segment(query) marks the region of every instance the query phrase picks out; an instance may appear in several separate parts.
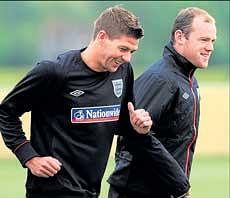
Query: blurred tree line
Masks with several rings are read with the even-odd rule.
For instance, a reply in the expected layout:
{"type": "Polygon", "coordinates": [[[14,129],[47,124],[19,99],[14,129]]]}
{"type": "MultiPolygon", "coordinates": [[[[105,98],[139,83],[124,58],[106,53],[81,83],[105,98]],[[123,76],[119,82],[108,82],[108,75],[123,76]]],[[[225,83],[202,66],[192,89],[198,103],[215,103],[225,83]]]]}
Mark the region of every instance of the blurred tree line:
{"type": "Polygon", "coordinates": [[[91,32],[95,18],[107,7],[117,5],[121,5],[135,13],[139,17],[145,32],[145,37],[141,40],[138,52],[133,56],[132,65],[143,68],[155,61],[160,57],[164,46],[168,41],[173,21],[180,9],[187,7],[193,6],[202,8],[206,10],[216,19],[217,30],[217,40],[215,44],[215,51],[211,59],[210,66],[221,65],[225,68],[229,66],[229,1],[167,1],[165,2],[155,1],[78,1],[74,2],[66,1],[47,2],[31,1],[0,1],[0,67],[31,65],[42,59],[51,59],[56,58],[57,54],[63,53],[70,49],[77,49],[86,46],[91,38],[91,32]]]}

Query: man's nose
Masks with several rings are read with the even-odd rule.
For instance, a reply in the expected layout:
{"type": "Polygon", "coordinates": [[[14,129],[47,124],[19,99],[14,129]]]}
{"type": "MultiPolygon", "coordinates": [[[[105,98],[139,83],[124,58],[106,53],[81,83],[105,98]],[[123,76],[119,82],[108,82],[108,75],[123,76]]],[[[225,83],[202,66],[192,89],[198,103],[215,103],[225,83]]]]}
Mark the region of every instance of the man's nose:
{"type": "Polygon", "coordinates": [[[212,42],[209,42],[206,46],[206,50],[211,51],[215,50],[214,49],[214,46],[212,42]]]}
{"type": "Polygon", "coordinates": [[[131,60],[132,54],[129,52],[125,53],[122,57],[122,59],[126,62],[130,62],[131,60]]]}

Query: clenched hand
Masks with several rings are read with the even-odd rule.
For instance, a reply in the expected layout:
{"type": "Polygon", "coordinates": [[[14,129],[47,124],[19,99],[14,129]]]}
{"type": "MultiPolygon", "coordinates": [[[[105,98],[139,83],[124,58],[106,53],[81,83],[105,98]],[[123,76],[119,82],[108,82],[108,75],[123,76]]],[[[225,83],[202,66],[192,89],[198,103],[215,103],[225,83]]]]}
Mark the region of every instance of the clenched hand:
{"type": "Polygon", "coordinates": [[[54,176],[59,170],[60,172],[61,166],[62,164],[56,159],[52,157],[48,156],[46,157],[35,157],[27,161],[25,165],[29,168],[32,174],[39,177],[44,177],[46,178],[54,176]]]}

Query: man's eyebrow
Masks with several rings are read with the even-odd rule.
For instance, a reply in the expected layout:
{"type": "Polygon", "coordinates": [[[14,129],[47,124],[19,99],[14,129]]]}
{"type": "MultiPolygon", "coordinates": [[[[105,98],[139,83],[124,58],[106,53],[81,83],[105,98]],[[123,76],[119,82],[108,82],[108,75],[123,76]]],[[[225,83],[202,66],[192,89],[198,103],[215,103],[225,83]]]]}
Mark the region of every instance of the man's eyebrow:
{"type": "Polygon", "coordinates": [[[121,48],[128,49],[130,48],[124,45],[121,45],[119,47],[121,48]]]}
{"type": "Polygon", "coordinates": [[[133,53],[137,51],[137,49],[133,50],[131,50],[131,53],[133,53]]]}
{"type": "Polygon", "coordinates": [[[122,45],[118,47],[121,48],[122,48],[126,50],[130,50],[132,54],[133,53],[136,51],[137,51],[138,48],[131,50],[129,47],[122,45]]]}
{"type": "Polygon", "coordinates": [[[201,36],[200,39],[210,40],[215,41],[216,39],[217,38],[212,38],[204,36],[201,36]]]}

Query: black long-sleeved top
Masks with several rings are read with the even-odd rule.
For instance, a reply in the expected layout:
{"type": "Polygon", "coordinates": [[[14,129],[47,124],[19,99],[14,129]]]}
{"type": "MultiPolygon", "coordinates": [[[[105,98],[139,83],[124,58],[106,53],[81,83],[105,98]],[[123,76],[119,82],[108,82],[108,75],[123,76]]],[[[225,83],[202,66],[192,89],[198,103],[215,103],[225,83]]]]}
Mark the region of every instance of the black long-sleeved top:
{"type": "Polygon", "coordinates": [[[178,162],[189,178],[193,155],[198,134],[200,111],[200,106],[199,87],[196,78],[194,77],[194,73],[197,67],[195,66],[185,58],[178,53],[173,47],[171,43],[168,43],[164,49],[163,58],[152,66],[141,76],[135,81],[135,97],[138,108],[144,108],[148,110],[155,124],[152,129],[155,135],[178,162]],[[141,100],[144,96],[145,100],[141,100]]]}
{"type": "Polygon", "coordinates": [[[81,51],[74,50],[66,53],[58,57],[57,61],[43,61],[37,64],[15,87],[6,97],[0,105],[0,130],[6,145],[13,151],[24,167],[26,162],[34,156],[51,156],[57,158],[62,164],[61,170],[54,177],[46,178],[40,178],[33,175],[29,170],[26,186],[28,192],[47,192],[55,191],[60,193],[69,192],[82,194],[82,198],[87,195],[97,197],[99,193],[101,180],[103,176],[108,158],[114,134],[120,131],[126,132],[130,131],[130,126],[127,104],[129,101],[133,102],[133,73],[130,63],[122,64],[115,73],[105,72],[96,72],[90,69],[82,60],[80,54],[81,51]],[[19,117],[24,113],[31,111],[31,137],[29,142],[25,137],[19,117]]]}
{"type": "MultiPolygon", "coordinates": [[[[199,94],[197,81],[193,75],[196,67],[182,56],[176,52],[171,43],[165,47],[162,59],[152,65],[139,77],[135,81],[134,89],[135,93],[136,107],[146,109],[150,114],[153,120],[152,135],[159,140],[164,147],[177,162],[183,170],[184,174],[189,177],[197,136],[199,121],[199,94]]],[[[159,162],[154,165],[148,160],[138,157],[134,157],[122,167],[121,164],[125,164],[119,156],[126,151],[126,157],[130,148],[127,143],[120,138],[118,142],[117,161],[117,167],[111,177],[111,183],[115,186],[121,187],[147,194],[151,197],[169,198],[171,194],[177,195],[184,190],[179,190],[178,193],[175,193],[177,187],[174,182],[169,182],[174,180],[180,184],[183,179],[183,175],[177,175],[177,170],[170,160],[163,156],[162,149],[154,150],[159,162]],[[125,178],[126,183],[121,185],[117,183],[116,178],[125,178]],[[168,162],[163,162],[163,160],[168,160],[168,162]],[[173,176],[172,170],[175,174],[173,176]],[[168,163],[168,166],[164,165],[168,163]]]]}

